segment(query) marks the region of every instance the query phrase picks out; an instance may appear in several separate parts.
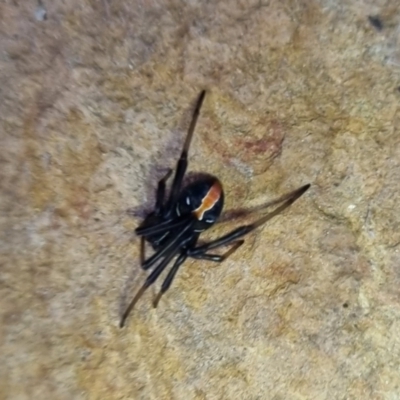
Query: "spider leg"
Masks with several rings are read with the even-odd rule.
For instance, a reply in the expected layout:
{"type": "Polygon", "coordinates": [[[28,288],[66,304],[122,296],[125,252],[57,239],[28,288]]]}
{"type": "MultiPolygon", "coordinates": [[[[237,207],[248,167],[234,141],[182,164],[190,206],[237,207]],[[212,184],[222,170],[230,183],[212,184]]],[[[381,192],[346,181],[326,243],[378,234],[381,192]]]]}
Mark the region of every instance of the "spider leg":
{"type": "Polygon", "coordinates": [[[153,307],[156,308],[162,296],[169,288],[179,268],[186,259],[188,254],[182,253],[176,260],[163,283],[159,292],[153,302],[153,307]]]}
{"type": "Polygon", "coordinates": [[[163,271],[168,264],[176,254],[179,248],[176,248],[168,254],[152,272],[148,277],[133,299],[125,311],[121,319],[120,324],[120,328],[123,327],[127,318],[137,302],[142,296],[147,289],[154,283],[163,271]]]}
{"type": "Polygon", "coordinates": [[[190,145],[199,114],[205,95],[205,90],[203,90],[199,96],[194,110],[192,119],[179,160],[178,161],[174,178],[171,188],[171,192],[165,210],[166,211],[165,216],[168,217],[171,213],[173,209],[178,198],[182,183],[188,164],[187,158],[190,145]]]}
{"type": "Polygon", "coordinates": [[[189,251],[189,254],[187,254],[193,258],[217,262],[222,262],[226,259],[238,249],[244,242],[244,240],[239,240],[235,242],[234,241],[232,247],[222,255],[212,254],[206,253],[206,250],[202,253],[191,255],[189,251]]]}
{"type": "Polygon", "coordinates": [[[162,212],[163,204],[165,195],[166,185],[166,181],[168,180],[172,173],[172,169],[169,169],[165,176],[158,182],[158,185],[156,194],[155,215],[160,215],[162,212]]]}
{"type": "Polygon", "coordinates": [[[182,218],[184,219],[179,219],[177,223],[176,220],[172,219],[158,223],[149,225],[150,226],[139,226],[139,227],[135,229],[135,233],[139,236],[143,236],[152,235],[158,233],[160,233],[177,228],[183,225],[187,222],[187,219],[182,218]]]}
{"type": "MultiPolygon", "coordinates": [[[[166,278],[163,283],[159,292],[153,302],[153,307],[156,308],[162,296],[169,288],[179,268],[187,258],[190,255],[187,253],[182,253],[176,260],[172,268],[169,272],[166,278]]],[[[222,255],[205,254],[205,253],[193,256],[193,258],[199,259],[203,259],[218,262],[222,262],[238,249],[244,242],[244,240],[240,240],[235,242],[231,249],[222,255]]]]}
{"type": "Polygon", "coordinates": [[[146,270],[153,266],[156,262],[167,255],[172,249],[179,248],[181,245],[182,241],[186,241],[185,236],[192,227],[195,221],[190,219],[186,221],[186,225],[182,229],[177,235],[172,237],[165,245],[150,257],[141,264],[141,267],[146,270]]]}
{"type": "Polygon", "coordinates": [[[252,224],[248,225],[244,225],[217,239],[196,248],[188,254],[192,257],[199,254],[203,254],[205,251],[213,249],[228,244],[245,235],[249,233],[265,223],[272,218],[280,213],[287,208],[296,200],[306,192],[311,185],[307,184],[294,191],[288,199],[281,205],[275,209],[275,210],[256,221],[252,224]]]}
{"type": "Polygon", "coordinates": [[[223,215],[219,218],[218,223],[229,221],[229,220],[239,218],[246,217],[254,213],[259,212],[268,208],[274,205],[281,203],[286,200],[293,196],[293,192],[290,192],[283,195],[276,199],[270,201],[261,205],[257,206],[251,208],[241,209],[226,210],[223,215]]]}

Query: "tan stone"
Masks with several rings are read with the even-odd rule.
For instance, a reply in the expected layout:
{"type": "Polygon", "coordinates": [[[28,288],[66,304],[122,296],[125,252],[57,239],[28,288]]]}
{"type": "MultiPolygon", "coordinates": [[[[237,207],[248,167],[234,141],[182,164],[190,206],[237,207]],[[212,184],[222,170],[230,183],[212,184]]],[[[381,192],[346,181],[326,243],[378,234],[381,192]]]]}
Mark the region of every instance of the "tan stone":
{"type": "MultiPolygon", "coordinates": [[[[36,2],[3,2],[0,6],[0,94],[0,177],[0,399],[272,399],[398,399],[400,395],[400,237],[399,48],[400,5],[394,1],[236,1],[204,2],[103,0],[84,2],[74,0],[42,2],[48,19],[35,18],[36,2]],[[190,170],[217,174],[225,186],[227,211],[256,207],[310,181],[312,188],[288,210],[247,238],[245,245],[221,265],[188,260],[156,310],[150,305],[160,282],[143,297],[122,331],[117,327],[123,309],[146,276],[138,264],[138,240],[132,232],[153,203],[157,180],[176,162],[191,115],[192,104],[203,87],[208,90],[190,153],[190,170]],[[367,16],[381,17],[383,30],[373,27],[367,16]]],[[[255,217],[249,216],[217,225],[203,237],[213,238],[255,217]]]]}

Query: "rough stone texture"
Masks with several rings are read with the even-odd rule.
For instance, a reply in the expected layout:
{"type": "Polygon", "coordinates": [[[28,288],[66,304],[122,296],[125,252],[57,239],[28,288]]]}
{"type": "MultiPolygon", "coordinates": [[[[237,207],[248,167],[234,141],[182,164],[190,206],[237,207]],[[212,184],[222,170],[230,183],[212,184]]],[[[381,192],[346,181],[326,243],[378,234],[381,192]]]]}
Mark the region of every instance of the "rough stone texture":
{"type": "MultiPolygon", "coordinates": [[[[400,81],[400,2],[392,0],[172,1],[85,0],[30,2],[4,0],[0,5],[0,130],[1,140],[0,399],[269,399],[277,400],[324,399],[400,399],[400,119],[399,115],[400,81]],[[188,261],[156,311],[150,306],[157,289],[148,291],[122,331],[117,327],[121,312],[146,275],[138,266],[138,242],[132,231],[152,204],[157,180],[176,162],[189,121],[193,104],[202,87],[208,90],[191,151],[191,170],[217,174],[225,184],[227,209],[255,207],[310,181],[312,189],[283,214],[247,238],[246,244],[222,265],[188,261]],[[382,28],[377,23],[367,17],[380,17],[382,28]]],[[[214,237],[253,217],[223,222],[204,237],[214,237]]]]}

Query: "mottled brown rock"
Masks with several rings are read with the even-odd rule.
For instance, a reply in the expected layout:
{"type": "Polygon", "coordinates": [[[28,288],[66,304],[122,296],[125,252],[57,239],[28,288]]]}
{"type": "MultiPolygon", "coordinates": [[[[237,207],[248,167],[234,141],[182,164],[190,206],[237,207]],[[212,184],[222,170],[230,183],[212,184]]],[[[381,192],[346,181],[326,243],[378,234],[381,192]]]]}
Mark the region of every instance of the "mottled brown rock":
{"type": "Polygon", "coordinates": [[[3,2],[0,6],[0,165],[0,399],[283,399],[398,399],[400,391],[400,186],[399,49],[400,5],[394,1],[234,1],[206,2],[106,0],[83,2],[73,0],[46,2],[3,2]],[[310,181],[312,188],[290,209],[247,238],[245,245],[221,265],[188,260],[156,310],[150,306],[159,284],[144,296],[123,330],[118,329],[120,314],[147,274],[138,266],[139,248],[133,231],[153,202],[157,180],[176,162],[198,92],[208,90],[190,153],[190,170],[219,175],[226,192],[226,209],[239,220],[226,220],[203,236],[210,239],[256,217],[233,211],[255,208],[310,181]],[[371,23],[371,16],[382,21],[381,30],[371,23]]]}

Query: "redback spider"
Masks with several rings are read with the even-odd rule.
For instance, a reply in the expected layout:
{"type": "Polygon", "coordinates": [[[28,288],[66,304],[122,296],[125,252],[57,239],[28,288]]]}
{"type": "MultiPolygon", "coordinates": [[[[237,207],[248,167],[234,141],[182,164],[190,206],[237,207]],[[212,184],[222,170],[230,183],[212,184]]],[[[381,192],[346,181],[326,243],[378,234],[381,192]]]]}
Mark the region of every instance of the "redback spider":
{"type": "Polygon", "coordinates": [[[224,202],[224,194],[221,182],[215,177],[210,176],[197,179],[182,189],[182,183],[188,164],[187,157],[194,130],[205,95],[203,90],[198,99],[182,151],[178,162],[169,197],[165,200],[166,182],[172,173],[172,169],[159,181],[156,193],[155,208],[136,230],[136,234],[141,237],[140,255],[141,267],[145,270],[155,267],[130,303],[122,317],[119,325],[122,329],[130,312],[143,294],[157,279],[174,257],[176,258],[162,285],[160,290],[153,302],[153,306],[157,307],[160,298],[169,288],[180,266],[188,257],[218,262],[222,262],[240,247],[244,242],[241,238],[262,225],[285,209],[306,192],[310,185],[305,185],[267,205],[282,203],[278,208],[250,224],[241,226],[213,241],[197,246],[197,242],[201,233],[211,227],[216,222],[222,211],[224,202]],[[221,255],[209,253],[209,251],[229,244],[233,245],[228,251],[221,255]],[[149,243],[156,252],[145,260],[145,242],[149,243]]]}

